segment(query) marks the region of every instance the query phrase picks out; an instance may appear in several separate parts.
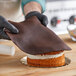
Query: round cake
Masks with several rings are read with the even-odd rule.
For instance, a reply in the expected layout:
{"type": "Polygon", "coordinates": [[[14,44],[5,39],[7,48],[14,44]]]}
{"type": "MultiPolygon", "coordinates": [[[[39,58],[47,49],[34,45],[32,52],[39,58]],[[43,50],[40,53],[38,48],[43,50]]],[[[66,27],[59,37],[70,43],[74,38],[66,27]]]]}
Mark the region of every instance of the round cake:
{"type": "Polygon", "coordinates": [[[43,53],[45,54],[35,55],[27,54],[27,64],[30,66],[35,66],[38,67],[36,66],[41,67],[57,67],[65,65],[65,60],[64,51],[55,51],[57,52],[43,53]]]}

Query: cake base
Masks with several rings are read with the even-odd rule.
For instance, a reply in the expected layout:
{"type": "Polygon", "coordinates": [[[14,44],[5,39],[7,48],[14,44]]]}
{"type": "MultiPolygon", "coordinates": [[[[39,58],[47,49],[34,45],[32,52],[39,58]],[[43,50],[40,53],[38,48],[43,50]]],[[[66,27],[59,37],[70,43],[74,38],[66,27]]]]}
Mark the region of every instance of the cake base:
{"type": "Polygon", "coordinates": [[[29,66],[42,67],[57,67],[65,65],[65,58],[64,53],[63,55],[56,58],[52,58],[44,59],[31,59],[27,57],[27,63],[29,66]]]}

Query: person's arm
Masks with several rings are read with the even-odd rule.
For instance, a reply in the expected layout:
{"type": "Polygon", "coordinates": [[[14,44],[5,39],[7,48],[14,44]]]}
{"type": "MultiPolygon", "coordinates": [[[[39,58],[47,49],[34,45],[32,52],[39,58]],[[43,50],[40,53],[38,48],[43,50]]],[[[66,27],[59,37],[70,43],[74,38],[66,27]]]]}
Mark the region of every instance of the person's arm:
{"type": "Polygon", "coordinates": [[[45,0],[22,0],[21,5],[22,5],[22,9],[26,19],[31,18],[29,17],[36,16],[38,18],[42,25],[43,24],[45,27],[48,23],[48,20],[46,16],[44,15],[43,14],[44,10],[45,12],[45,0]]]}
{"type": "Polygon", "coordinates": [[[36,2],[30,2],[28,3],[24,6],[24,14],[26,14],[26,15],[31,12],[34,11],[38,11],[40,14],[42,9],[40,4],[36,2]]]}
{"type": "Polygon", "coordinates": [[[22,8],[23,12],[25,15],[29,13],[30,12],[34,11],[38,11],[39,13],[43,13],[45,10],[45,0],[22,0],[21,3],[22,8]]]}

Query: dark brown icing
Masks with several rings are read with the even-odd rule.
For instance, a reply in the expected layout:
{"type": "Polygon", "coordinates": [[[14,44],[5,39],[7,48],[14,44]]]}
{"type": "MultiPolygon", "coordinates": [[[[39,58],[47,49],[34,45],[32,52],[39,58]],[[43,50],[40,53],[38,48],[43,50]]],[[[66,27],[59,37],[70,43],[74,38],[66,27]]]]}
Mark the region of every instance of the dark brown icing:
{"type": "Polygon", "coordinates": [[[15,34],[7,33],[11,40],[23,51],[27,53],[35,55],[35,54],[39,54],[48,53],[54,51],[67,50],[71,50],[71,48],[66,45],[63,40],[60,39],[56,34],[46,27],[43,26],[38,19],[34,16],[22,22],[17,23],[15,22],[9,22],[11,23],[19,29],[19,33],[17,34],[15,34]]]}

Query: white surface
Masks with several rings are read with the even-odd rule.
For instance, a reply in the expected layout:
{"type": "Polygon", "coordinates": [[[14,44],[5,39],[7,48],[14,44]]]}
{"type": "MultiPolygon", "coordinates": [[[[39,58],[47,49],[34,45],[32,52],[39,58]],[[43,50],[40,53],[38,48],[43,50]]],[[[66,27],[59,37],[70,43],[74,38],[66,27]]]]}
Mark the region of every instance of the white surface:
{"type": "Polygon", "coordinates": [[[0,45],[0,54],[5,55],[9,55],[14,56],[15,52],[15,47],[13,46],[4,45],[0,45]]]}
{"type": "Polygon", "coordinates": [[[76,30],[76,25],[74,24],[70,24],[72,25],[68,26],[68,29],[69,31],[74,30],[72,31],[76,30]]]}
{"type": "Polygon", "coordinates": [[[53,17],[57,17],[61,20],[65,19],[69,19],[71,17],[69,16],[76,15],[76,0],[69,0],[71,1],[67,0],[69,1],[63,1],[65,0],[61,1],[63,0],[59,1],[51,1],[53,2],[49,1],[46,5],[46,12],[43,14],[47,15],[47,16],[49,20],[49,22],[48,27],[52,30],[57,34],[63,34],[68,33],[67,28],[67,27],[69,24],[69,22],[65,21],[67,22],[61,22],[61,23],[56,26],[58,27],[52,27],[50,23],[50,22],[52,18],[53,17]]]}

